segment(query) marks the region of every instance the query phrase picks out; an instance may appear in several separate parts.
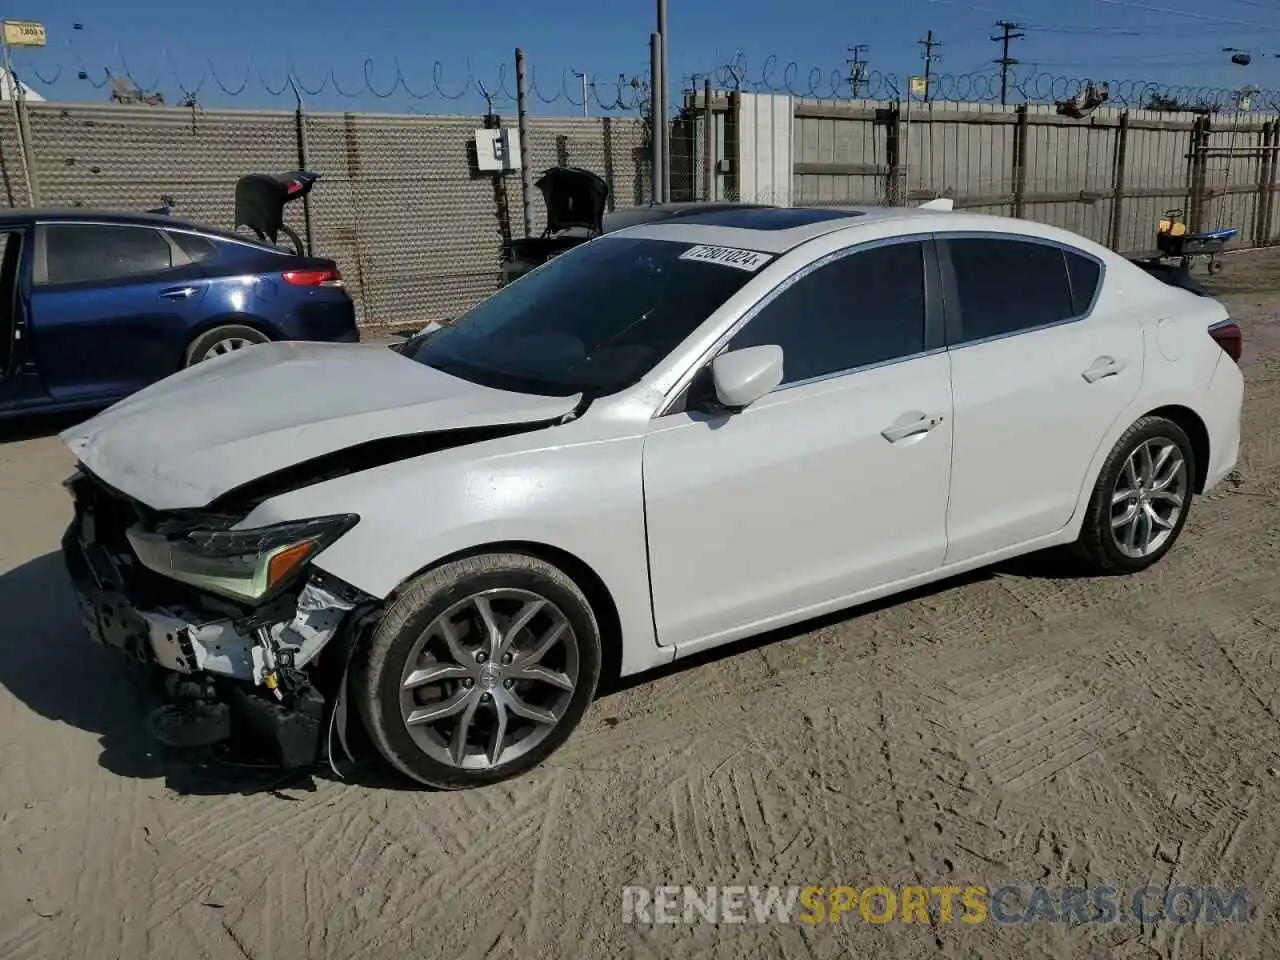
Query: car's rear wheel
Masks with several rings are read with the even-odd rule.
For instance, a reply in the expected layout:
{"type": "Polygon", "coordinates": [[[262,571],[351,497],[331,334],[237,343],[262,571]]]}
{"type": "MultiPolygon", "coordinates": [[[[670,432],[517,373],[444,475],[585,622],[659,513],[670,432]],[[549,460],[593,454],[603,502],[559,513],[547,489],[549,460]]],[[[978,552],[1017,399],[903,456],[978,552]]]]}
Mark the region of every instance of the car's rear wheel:
{"type": "Polygon", "coordinates": [[[230,324],[214,328],[197,337],[188,347],[185,360],[186,366],[190,366],[212,357],[232,353],[253,345],[269,342],[269,337],[257,329],[241,324],[230,324]]]}
{"type": "Polygon", "coordinates": [[[1189,516],[1196,466],[1192,444],[1182,428],[1166,418],[1151,416],[1136,421],[1120,438],[1104,463],[1091,498],[1077,545],[1084,557],[1100,570],[1110,573],[1133,573],[1153,565],[1171,549],[1189,516]]]}
{"type": "Polygon", "coordinates": [[[472,556],[445,564],[412,581],[386,611],[355,668],[352,693],[374,743],[389,762],[411,778],[436,788],[455,789],[500,781],[527,771],[554,752],[577,726],[594,695],[602,663],[601,637],[596,617],[581,590],[564,572],[539,558],[515,553],[472,556]]]}

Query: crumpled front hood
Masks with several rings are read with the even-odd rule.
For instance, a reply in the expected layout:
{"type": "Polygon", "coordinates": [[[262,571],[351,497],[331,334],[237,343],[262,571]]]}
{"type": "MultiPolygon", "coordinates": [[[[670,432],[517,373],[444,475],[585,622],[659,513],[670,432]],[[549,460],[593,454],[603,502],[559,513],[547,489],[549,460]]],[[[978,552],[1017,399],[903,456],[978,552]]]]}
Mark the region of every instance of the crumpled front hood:
{"type": "Polygon", "coordinates": [[[110,486],[157,510],[201,507],[244,484],[299,463],[375,440],[445,431],[553,420],[573,411],[581,397],[551,398],[512,393],[476,385],[414,362],[383,346],[310,343],[274,343],[255,346],[225,357],[207,360],[141,391],[60,436],[85,467],[110,486]]]}

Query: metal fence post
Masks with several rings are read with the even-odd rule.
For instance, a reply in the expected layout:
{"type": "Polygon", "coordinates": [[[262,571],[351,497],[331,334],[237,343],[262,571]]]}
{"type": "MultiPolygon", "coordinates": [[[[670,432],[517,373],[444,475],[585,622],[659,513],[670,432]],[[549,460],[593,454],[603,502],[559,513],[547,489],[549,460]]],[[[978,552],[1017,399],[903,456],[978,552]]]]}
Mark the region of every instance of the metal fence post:
{"type": "Polygon", "coordinates": [[[1265,214],[1265,194],[1268,178],[1268,169],[1271,158],[1269,147],[1272,125],[1271,121],[1264,121],[1257,134],[1258,156],[1258,169],[1255,198],[1252,235],[1252,245],[1256,247],[1263,245],[1263,229],[1265,214]]]}
{"type": "Polygon", "coordinates": [[[1273,121],[1271,135],[1269,143],[1271,159],[1268,170],[1264,205],[1265,211],[1263,225],[1262,244],[1271,245],[1273,238],[1273,214],[1277,175],[1277,169],[1280,165],[1280,158],[1277,154],[1280,149],[1280,121],[1273,121]]]}
{"type": "Polygon", "coordinates": [[[884,154],[886,175],[885,188],[885,199],[888,206],[902,206],[906,201],[903,179],[903,164],[904,154],[902,138],[901,108],[899,102],[893,101],[887,108],[876,108],[872,122],[874,138],[874,126],[885,126],[885,150],[884,154]]]}
{"type": "Polygon", "coordinates": [[[1206,180],[1210,122],[1208,115],[1202,115],[1193,122],[1189,160],[1189,209],[1187,213],[1187,231],[1193,233],[1200,229],[1203,219],[1203,210],[1206,200],[1206,180]]]}
{"type": "Polygon", "coordinates": [[[658,16],[657,31],[659,38],[659,54],[661,81],[658,102],[660,109],[658,122],[662,129],[662,160],[661,179],[663,190],[661,201],[668,202],[672,201],[671,163],[670,145],[671,133],[671,126],[669,113],[671,100],[670,91],[670,71],[668,59],[668,49],[667,0],[658,0],[657,9],[658,16]]]}
{"type": "Polygon", "coordinates": [[[14,115],[15,130],[28,198],[28,205],[33,208],[39,206],[39,192],[37,172],[35,167],[24,87],[17,79],[13,70],[8,43],[0,39],[3,56],[3,67],[14,115]]]}
{"type": "MultiPolygon", "coordinates": [[[[299,170],[308,171],[308,158],[307,135],[303,103],[299,90],[291,74],[289,81],[295,95],[296,104],[295,117],[296,140],[299,170]]],[[[313,256],[313,233],[311,199],[310,193],[303,196],[303,210],[305,241],[305,249],[308,256],[313,256]]]]}
{"type": "Polygon", "coordinates": [[[712,101],[712,85],[710,77],[704,80],[703,101],[703,140],[704,152],[703,161],[704,199],[710,201],[714,199],[713,181],[714,171],[715,141],[715,122],[712,101]]]}
{"type": "Polygon", "coordinates": [[[516,47],[515,56],[517,87],[518,137],[521,156],[521,177],[523,200],[523,214],[524,236],[531,236],[533,231],[533,189],[531,163],[529,152],[528,117],[527,112],[527,80],[524,51],[516,47]]]}
{"type": "Polygon", "coordinates": [[[1025,211],[1026,184],[1027,174],[1027,147],[1029,128],[1028,108],[1026,104],[1019,104],[1016,109],[1016,122],[1013,158],[1013,214],[1015,218],[1023,218],[1025,211]]]}
{"type": "Polygon", "coordinates": [[[735,90],[729,92],[727,98],[727,110],[723,121],[724,131],[724,154],[728,167],[724,186],[725,199],[737,202],[742,201],[740,176],[741,162],[741,149],[739,141],[739,115],[741,107],[740,93],[735,90]]]}
{"type": "Polygon", "coordinates": [[[662,120],[661,98],[662,76],[661,51],[661,39],[659,34],[655,32],[650,36],[651,86],[650,110],[652,189],[651,203],[661,203],[664,199],[664,126],[662,120]]]}
{"type": "Polygon", "coordinates": [[[1109,245],[1112,250],[1119,251],[1120,247],[1123,218],[1124,196],[1127,159],[1127,148],[1130,114],[1126,109],[1119,117],[1114,157],[1111,219],[1109,235],[1109,245]]]}
{"type": "Polygon", "coordinates": [[[34,208],[40,206],[40,195],[38,173],[35,163],[28,107],[25,96],[21,93],[14,94],[14,88],[18,85],[11,71],[7,74],[11,96],[15,96],[15,117],[17,126],[16,133],[19,143],[25,182],[30,207],[34,208]]]}

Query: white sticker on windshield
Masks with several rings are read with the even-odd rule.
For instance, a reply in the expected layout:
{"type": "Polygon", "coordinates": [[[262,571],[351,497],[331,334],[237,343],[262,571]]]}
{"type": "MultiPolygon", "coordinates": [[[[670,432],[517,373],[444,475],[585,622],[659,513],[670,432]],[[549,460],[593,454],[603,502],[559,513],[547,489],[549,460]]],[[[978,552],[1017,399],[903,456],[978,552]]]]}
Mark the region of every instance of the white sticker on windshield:
{"type": "Polygon", "coordinates": [[[720,246],[700,245],[693,247],[681,254],[680,259],[717,263],[749,272],[757,271],[772,259],[772,255],[744,249],[720,246]]]}

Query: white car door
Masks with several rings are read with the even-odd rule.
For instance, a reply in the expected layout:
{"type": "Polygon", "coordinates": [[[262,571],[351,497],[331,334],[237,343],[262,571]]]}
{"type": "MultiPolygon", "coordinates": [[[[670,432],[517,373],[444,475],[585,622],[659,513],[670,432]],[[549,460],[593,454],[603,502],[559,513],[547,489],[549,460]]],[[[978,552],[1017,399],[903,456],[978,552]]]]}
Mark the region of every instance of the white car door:
{"type": "Polygon", "coordinates": [[[1078,251],[1024,237],[970,235],[938,238],[948,298],[948,340],[951,354],[955,428],[949,513],[947,563],[960,562],[1055,533],[1069,522],[1091,460],[1111,425],[1139,392],[1143,367],[1143,335],[1136,316],[1108,312],[1096,305],[1104,271],[1100,262],[1078,251]]]}
{"type": "Polygon", "coordinates": [[[945,553],[945,516],[951,448],[951,390],[938,306],[929,325],[927,302],[940,303],[931,241],[916,239],[842,252],[786,283],[728,342],[727,350],[776,343],[784,353],[784,380],[776,390],[740,412],[709,411],[696,400],[710,370],[695,378],[690,401],[655,419],[644,447],[644,487],[655,621],[659,643],[714,642],[839,606],[836,601],[940,566],[945,553]]]}

